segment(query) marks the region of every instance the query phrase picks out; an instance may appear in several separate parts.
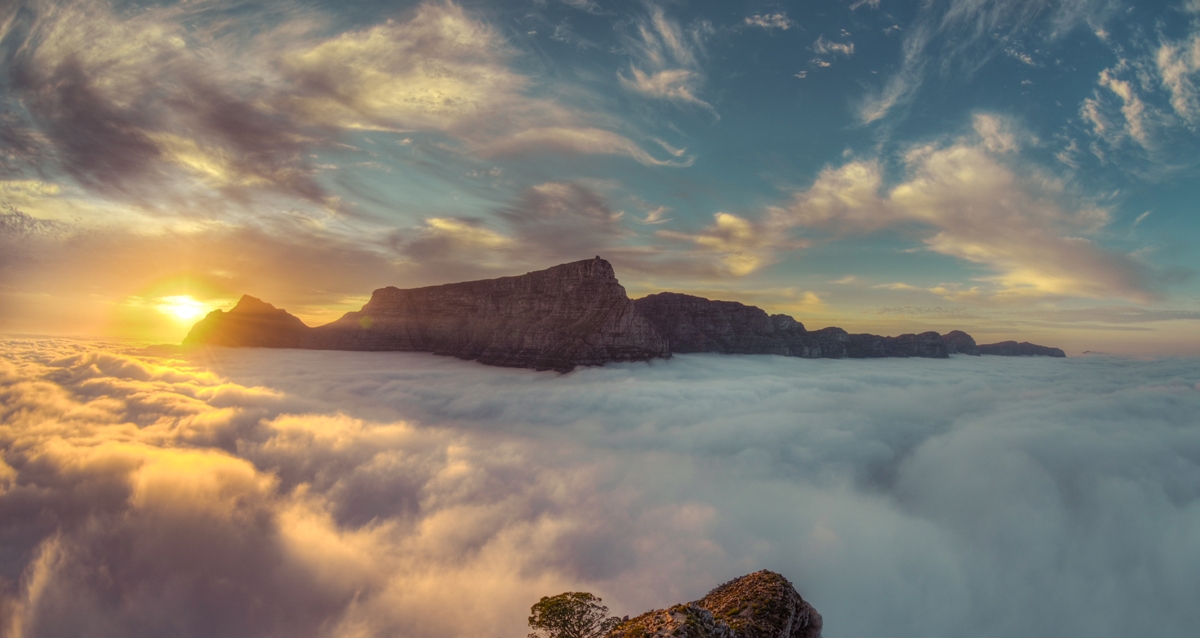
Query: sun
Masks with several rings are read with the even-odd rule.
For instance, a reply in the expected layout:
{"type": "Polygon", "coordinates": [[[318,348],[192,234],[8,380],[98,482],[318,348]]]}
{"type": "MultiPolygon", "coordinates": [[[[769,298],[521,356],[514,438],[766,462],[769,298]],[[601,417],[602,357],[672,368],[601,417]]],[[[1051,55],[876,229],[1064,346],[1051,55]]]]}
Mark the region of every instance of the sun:
{"type": "Polygon", "coordinates": [[[155,306],[157,310],[177,320],[185,322],[191,321],[205,314],[209,308],[207,304],[198,301],[186,295],[170,296],[160,298],[160,302],[155,306]]]}

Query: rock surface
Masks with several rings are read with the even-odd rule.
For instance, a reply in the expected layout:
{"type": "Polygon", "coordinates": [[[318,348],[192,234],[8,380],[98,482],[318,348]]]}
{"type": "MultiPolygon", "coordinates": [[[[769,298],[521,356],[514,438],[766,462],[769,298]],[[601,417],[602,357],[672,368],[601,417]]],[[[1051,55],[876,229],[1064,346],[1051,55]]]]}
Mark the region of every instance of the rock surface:
{"type": "Polygon", "coordinates": [[[715,301],[680,293],[664,292],[637,299],[633,302],[638,311],[666,338],[673,353],[714,352],[728,354],[771,354],[797,356],[809,356],[809,347],[805,340],[806,330],[801,323],[786,315],[770,316],[760,308],[729,301],[715,301]]]}
{"type": "Polygon", "coordinates": [[[516,276],[404,290],[392,287],[377,289],[363,308],[326,325],[310,329],[295,316],[253,297],[244,296],[230,312],[214,311],[194,326],[183,343],[243,347],[417,351],[459,357],[491,365],[565,371],[580,365],[600,365],[613,361],[644,361],[680,353],[770,354],[808,358],[947,357],[951,354],[1040,355],[1064,357],[1062,350],[1025,343],[1006,342],[980,346],[965,332],[905,334],[896,337],[849,333],[835,326],[809,332],[801,322],[782,314],[770,315],[756,306],[667,292],[630,301],[609,263],[598,257],[516,276]]]}
{"type": "Polygon", "coordinates": [[[646,613],[623,622],[611,631],[606,638],[641,638],[673,636],[679,638],[820,638],[823,622],[819,613],[798,594],[790,582],[780,574],[765,570],[741,577],[717,587],[700,600],[646,613]]]}
{"type": "Polygon", "coordinates": [[[1034,344],[1027,342],[1004,341],[996,343],[979,345],[978,348],[981,354],[1008,356],[1038,356],[1065,357],[1065,353],[1061,349],[1034,344]]]}
{"type": "Polygon", "coordinates": [[[771,354],[809,358],[931,357],[944,358],[948,356],[947,348],[939,334],[933,332],[886,337],[867,334],[849,334],[839,328],[827,328],[810,332],[799,322],[785,314],[768,315],[763,309],[735,302],[710,300],[700,297],[668,292],[651,295],[634,301],[635,306],[666,338],[673,353],[711,352],[729,354],[771,354]]]}

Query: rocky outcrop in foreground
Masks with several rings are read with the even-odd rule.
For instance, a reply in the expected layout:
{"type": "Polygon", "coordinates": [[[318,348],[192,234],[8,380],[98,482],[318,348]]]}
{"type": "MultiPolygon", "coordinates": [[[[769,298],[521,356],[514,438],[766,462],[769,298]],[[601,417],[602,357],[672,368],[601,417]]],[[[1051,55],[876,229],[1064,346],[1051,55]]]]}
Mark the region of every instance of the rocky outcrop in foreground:
{"type": "Polygon", "coordinates": [[[700,600],[646,613],[624,621],[609,633],[605,638],[644,638],[657,637],[696,638],[817,638],[821,637],[822,619],[819,613],[798,594],[790,582],[780,574],[764,570],[741,577],[717,587],[700,600]]]}
{"type": "Polygon", "coordinates": [[[194,326],[183,344],[341,350],[385,350],[431,352],[501,366],[568,371],[579,365],[600,365],[612,361],[644,361],[683,353],[770,354],[810,358],[919,357],[946,358],[950,353],[1064,356],[1061,350],[1025,343],[1006,342],[978,347],[966,332],[905,334],[896,337],[849,333],[836,326],[810,331],[789,315],[770,315],[757,307],[675,293],[661,293],[630,301],[608,261],[596,257],[518,276],[404,290],[391,287],[376,290],[362,310],[348,313],[332,323],[310,329],[295,316],[253,297],[244,296],[230,312],[215,310],[194,326]]]}

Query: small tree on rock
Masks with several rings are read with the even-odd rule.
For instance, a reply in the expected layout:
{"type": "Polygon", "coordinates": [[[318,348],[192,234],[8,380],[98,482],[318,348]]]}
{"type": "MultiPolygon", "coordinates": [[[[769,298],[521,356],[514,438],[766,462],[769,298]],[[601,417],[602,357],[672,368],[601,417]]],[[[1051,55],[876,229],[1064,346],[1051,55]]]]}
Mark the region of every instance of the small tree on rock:
{"type": "Polygon", "coordinates": [[[586,592],[568,592],[550,597],[544,597],[537,603],[532,606],[528,623],[535,631],[529,634],[529,638],[601,638],[622,621],[618,617],[607,617],[608,608],[600,604],[602,599],[586,592]]]}

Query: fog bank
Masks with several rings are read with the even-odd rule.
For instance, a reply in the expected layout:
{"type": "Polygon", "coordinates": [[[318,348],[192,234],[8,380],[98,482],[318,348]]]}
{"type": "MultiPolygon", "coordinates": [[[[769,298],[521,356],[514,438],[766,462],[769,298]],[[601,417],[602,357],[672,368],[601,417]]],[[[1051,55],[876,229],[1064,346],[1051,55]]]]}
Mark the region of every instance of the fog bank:
{"type": "Polygon", "coordinates": [[[621,615],[692,599],[729,578],[763,568],[782,572],[825,617],[826,636],[1190,636],[1200,623],[1200,362],[1195,359],[953,357],[945,360],[808,360],[762,356],[683,355],[668,361],[582,369],[567,375],[495,368],[424,354],[207,349],[190,351],[64,340],[10,340],[0,345],[0,630],[14,636],[524,636],[529,606],[541,596],[568,590],[591,590],[621,615]]]}

